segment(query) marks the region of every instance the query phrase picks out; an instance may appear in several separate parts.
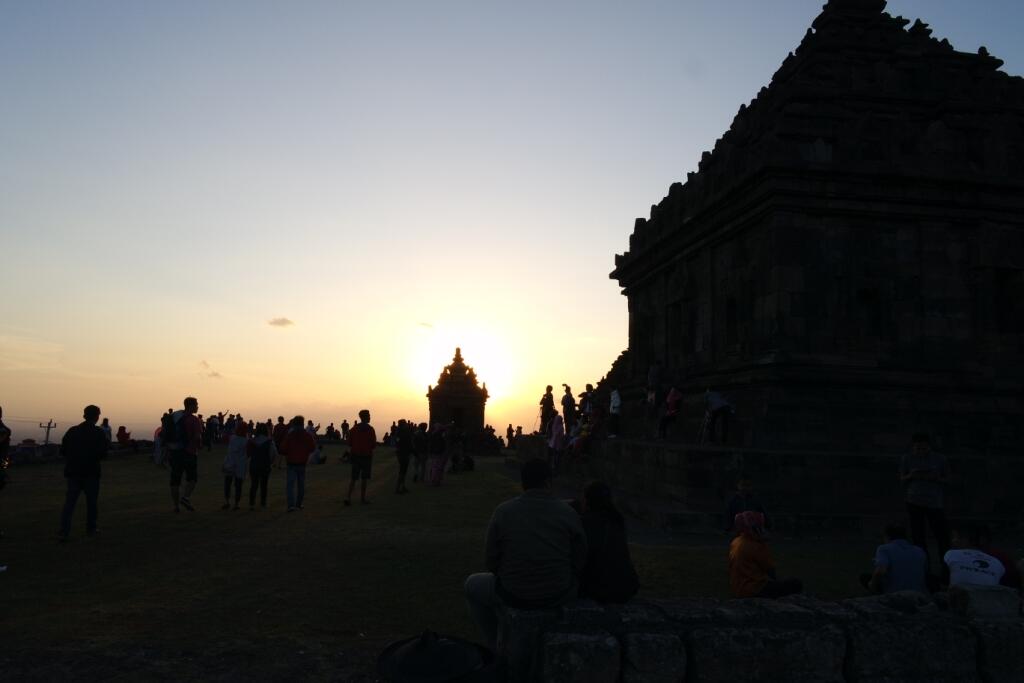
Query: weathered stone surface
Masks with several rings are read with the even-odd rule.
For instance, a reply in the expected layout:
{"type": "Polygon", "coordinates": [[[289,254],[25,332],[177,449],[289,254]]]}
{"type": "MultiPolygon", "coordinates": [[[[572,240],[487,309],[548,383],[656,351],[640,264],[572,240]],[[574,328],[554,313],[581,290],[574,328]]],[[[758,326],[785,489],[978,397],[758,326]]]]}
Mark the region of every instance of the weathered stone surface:
{"type": "Polygon", "coordinates": [[[713,619],[717,610],[723,602],[712,598],[686,598],[661,601],[658,603],[668,619],[682,626],[706,623],[713,619]]]}
{"type": "Polygon", "coordinates": [[[822,600],[803,594],[799,594],[782,598],[777,602],[795,605],[812,612],[820,617],[829,621],[842,623],[855,619],[857,615],[855,611],[838,603],[822,600]]]}
{"type": "Polygon", "coordinates": [[[598,634],[552,633],[545,636],[542,669],[542,680],[546,683],[618,683],[621,663],[621,649],[618,641],[610,633],[604,632],[598,634]]]}
{"type": "Polygon", "coordinates": [[[624,648],[622,670],[622,683],[680,683],[685,680],[686,668],[686,651],[682,639],[676,635],[664,633],[630,633],[623,640],[624,648]]]}
{"type": "Polygon", "coordinates": [[[500,656],[504,658],[507,668],[507,679],[509,683],[533,683],[540,674],[540,662],[539,655],[542,644],[542,636],[546,629],[558,620],[559,610],[523,610],[507,607],[500,610],[497,648],[500,656]]]}
{"type": "Polygon", "coordinates": [[[909,681],[960,682],[977,680],[977,656],[976,639],[966,624],[946,615],[908,617],[878,604],[867,601],[846,601],[874,605],[878,609],[861,611],[861,618],[846,625],[849,647],[845,664],[846,679],[851,683],[880,683],[884,681],[909,681]]]}
{"type": "Polygon", "coordinates": [[[948,594],[950,608],[954,613],[970,618],[997,619],[1008,619],[1017,617],[1020,613],[1020,597],[1017,591],[1003,586],[979,586],[963,585],[951,587],[948,594]]]}
{"type": "Polygon", "coordinates": [[[846,642],[843,632],[836,626],[826,626],[815,630],[741,627],[713,628],[699,628],[690,633],[688,645],[689,669],[688,683],[728,681],[810,683],[843,682],[843,664],[846,642]]]}
{"type": "Polygon", "coordinates": [[[978,638],[979,658],[979,672],[986,683],[1019,683],[1024,680],[1024,621],[1019,620],[1009,621],[995,621],[975,620],[971,626],[978,638]]]}

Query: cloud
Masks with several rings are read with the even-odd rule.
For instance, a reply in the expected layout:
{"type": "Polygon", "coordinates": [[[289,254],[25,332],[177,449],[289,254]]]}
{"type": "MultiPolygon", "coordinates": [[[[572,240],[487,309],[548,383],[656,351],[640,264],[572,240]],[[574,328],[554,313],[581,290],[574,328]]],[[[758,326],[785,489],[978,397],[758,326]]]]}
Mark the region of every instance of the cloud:
{"type": "Polygon", "coordinates": [[[291,326],[295,324],[291,319],[284,317],[277,317],[279,318],[274,318],[268,321],[268,325],[276,327],[286,327],[291,326]]]}
{"type": "Polygon", "coordinates": [[[200,376],[215,379],[222,379],[223,375],[218,371],[214,370],[206,360],[202,360],[198,363],[201,369],[200,376]]]}
{"type": "Polygon", "coordinates": [[[420,327],[429,329],[433,329],[434,326],[430,323],[426,322],[419,322],[418,325],[420,327]]]}

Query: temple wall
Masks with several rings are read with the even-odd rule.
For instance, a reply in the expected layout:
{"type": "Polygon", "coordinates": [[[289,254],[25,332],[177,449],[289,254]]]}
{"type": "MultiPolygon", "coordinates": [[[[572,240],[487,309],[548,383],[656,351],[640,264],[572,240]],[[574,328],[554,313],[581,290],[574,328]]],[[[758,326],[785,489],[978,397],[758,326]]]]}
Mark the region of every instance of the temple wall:
{"type": "MultiPolygon", "coordinates": [[[[805,451],[699,447],[648,440],[593,440],[587,461],[573,464],[565,457],[562,474],[581,482],[592,478],[607,481],[615,490],[619,501],[629,512],[655,525],[678,531],[701,531],[724,528],[723,510],[741,472],[753,478],[760,498],[772,516],[777,531],[785,535],[812,536],[840,533],[876,538],[884,522],[905,517],[903,491],[897,479],[900,455],[890,452],[867,452],[805,451]]],[[[947,511],[951,518],[983,519],[996,527],[1019,525],[1024,506],[1020,491],[1024,478],[1024,459],[1014,457],[950,456],[951,481],[947,489],[947,511]]],[[[519,458],[545,457],[544,443],[537,437],[524,437],[517,445],[519,458]]]]}

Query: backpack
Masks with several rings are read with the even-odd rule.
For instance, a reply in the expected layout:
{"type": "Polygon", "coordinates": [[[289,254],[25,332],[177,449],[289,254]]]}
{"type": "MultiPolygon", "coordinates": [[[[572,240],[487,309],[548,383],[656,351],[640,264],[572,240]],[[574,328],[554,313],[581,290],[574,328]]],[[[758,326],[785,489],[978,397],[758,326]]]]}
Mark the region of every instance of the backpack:
{"type": "Polygon", "coordinates": [[[175,415],[174,413],[162,415],[161,422],[161,430],[160,437],[163,444],[170,449],[174,449],[180,447],[181,440],[178,430],[178,422],[174,419],[175,415]]]}

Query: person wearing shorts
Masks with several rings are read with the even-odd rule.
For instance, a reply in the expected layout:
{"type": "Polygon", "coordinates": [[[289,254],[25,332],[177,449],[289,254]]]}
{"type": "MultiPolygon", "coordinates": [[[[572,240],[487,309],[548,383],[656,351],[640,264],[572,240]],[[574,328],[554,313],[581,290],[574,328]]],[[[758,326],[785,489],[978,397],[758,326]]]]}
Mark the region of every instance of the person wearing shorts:
{"type": "Polygon", "coordinates": [[[371,476],[373,451],[376,445],[376,432],[370,424],[370,412],[364,409],[359,412],[360,422],[352,427],[349,432],[349,446],[351,454],[352,472],[348,494],[344,501],[346,507],[351,505],[351,498],[357,481],[361,482],[361,503],[365,505],[369,503],[366,497],[367,484],[371,476]]]}
{"type": "Polygon", "coordinates": [[[175,435],[168,443],[171,464],[170,481],[171,496],[174,504],[174,511],[179,512],[181,507],[194,512],[190,497],[196,485],[198,453],[202,443],[203,425],[196,415],[198,411],[198,400],[193,397],[187,397],[184,401],[184,410],[176,412],[172,417],[175,427],[175,435]],[[183,475],[186,483],[183,492],[180,488],[183,475]]]}

